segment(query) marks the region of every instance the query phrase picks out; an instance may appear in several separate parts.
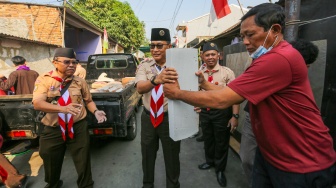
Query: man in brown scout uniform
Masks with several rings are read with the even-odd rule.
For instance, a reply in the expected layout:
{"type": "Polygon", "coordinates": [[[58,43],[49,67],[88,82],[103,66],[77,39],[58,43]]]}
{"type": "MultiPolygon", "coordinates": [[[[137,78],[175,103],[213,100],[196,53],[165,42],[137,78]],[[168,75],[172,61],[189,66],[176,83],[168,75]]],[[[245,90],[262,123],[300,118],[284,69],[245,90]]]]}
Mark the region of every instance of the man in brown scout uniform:
{"type": "Polygon", "coordinates": [[[40,76],[36,79],[33,95],[33,100],[34,108],[47,113],[41,121],[44,125],[44,129],[40,136],[40,148],[39,152],[44,164],[45,174],[46,188],[59,188],[63,183],[60,177],[63,160],[66,148],[69,147],[78,175],[77,183],[79,188],[84,188],[93,187],[94,183],[92,179],[89,148],[89,134],[85,118],[87,114],[84,104],[90,112],[94,114],[99,124],[107,120],[104,111],[98,110],[92,99],[88,86],[85,80],[73,75],[76,69],[77,62],[75,52],[70,48],[56,48],[53,63],[56,69],[40,76]]]}
{"type": "Polygon", "coordinates": [[[78,63],[76,69],[75,73],[74,74],[74,75],[79,77],[85,79],[86,75],[86,71],[82,66],[80,63],[78,63]]]}
{"type": "MultiPolygon", "coordinates": [[[[239,105],[232,105],[234,106],[225,109],[221,109],[201,108],[200,121],[203,132],[205,155],[206,162],[198,166],[200,170],[205,170],[209,169],[214,166],[216,170],[217,178],[218,183],[222,186],[226,187],[227,181],[224,172],[226,167],[229,149],[230,131],[234,131],[238,125],[239,111],[239,105]]],[[[201,70],[203,74],[205,79],[214,84],[222,87],[226,87],[228,83],[235,79],[233,71],[226,67],[219,65],[219,51],[216,44],[207,42],[209,43],[204,43],[202,57],[205,63],[201,66],[201,70]]]]}
{"type": "Polygon", "coordinates": [[[154,187],[154,175],[156,155],[159,147],[159,139],[161,140],[164,157],[166,172],[166,188],[176,188],[180,187],[179,179],[180,171],[180,163],[179,159],[180,147],[180,141],[173,141],[169,136],[169,128],[167,99],[163,96],[162,85],[165,81],[161,74],[161,71],[165,71],[164,69],[166,61],[166,50],[171,48],[171,40],[169,30],[164,28],[152,28],[150,49],[153,59],[148,62],[145,62],[139,65],[136,75],[136,87],[138,92],[143,95],[144,110],[141,117],[141,143],[142,157],[143,179],[143,188],[149,188],[154,187]]]}

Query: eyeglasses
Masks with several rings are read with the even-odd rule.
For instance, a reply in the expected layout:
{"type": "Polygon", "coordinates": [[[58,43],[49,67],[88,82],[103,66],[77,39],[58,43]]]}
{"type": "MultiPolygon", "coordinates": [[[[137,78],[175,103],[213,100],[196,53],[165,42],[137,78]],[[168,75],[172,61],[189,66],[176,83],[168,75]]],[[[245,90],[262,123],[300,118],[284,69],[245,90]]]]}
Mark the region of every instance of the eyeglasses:
{"type": "Polygon", "coordinates": [[[56,61],[61,62],[66,65],[71,65],[69,64],[77,65],[79,62],[76,60],[66,60],[60,61],[58,60],[56,61]]]}
{"type": "Polygon", "coordinates": [[[158,49],[162,49],[164,45],[170,45],[168,44],[150,44],[150,49],[155,49],[155,47],[158,49]]]}

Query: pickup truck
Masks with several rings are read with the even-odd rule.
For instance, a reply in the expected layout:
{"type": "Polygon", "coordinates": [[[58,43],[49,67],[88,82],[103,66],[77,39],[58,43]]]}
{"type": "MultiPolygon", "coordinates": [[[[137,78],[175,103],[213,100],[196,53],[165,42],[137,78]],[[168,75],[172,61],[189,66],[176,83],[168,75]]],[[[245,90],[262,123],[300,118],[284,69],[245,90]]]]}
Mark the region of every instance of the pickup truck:
{"type": "MultiPolygon", "coordinates": [[[[136,137],[137,131],[136,111],[141,103],[141,95],[136,90],[134,86],[134,81],[129,81],[116,91],[111,91],[97,92],[95,91],[91,92],[93,100],[96,104],[98,109],[105,111],[107,118],[106,122],[98,124],[93,114],[88,113],[87,118],[90,135],[94,137],[122,137],[128,140],[132,140],[136,137]]],[[[32,99],[32,95],[9,95],[0,97],[0,130],[6,141],[7,140],[13,140],[32,139],[37,138],[40,132],[43,127],[35,118],[39,112],[34,109],[31,103],[32,99]]],[[[90,87],[103,72],[108,78],[112,78],[116,81],[122,81],[126,78],[130,78],[134,77],[138,63],[137,59],[131,54],[119,53],[115,54],[97,54],[89,56],[86,68],[87,72],[86,81],[90,87]]]]}
{"type": "MultiPolygon", "coordinates": [[[[90,134],[99,137],[107,136],[118,137],[123,137],[128,140],[132,140],[136,137],[137,129],[136,112],[141,102],[141,95],[136,90],[134,81],[129,81],[124,87],[122,91],[118,90],[114,92],[91,92],[93,99],[99,110],[104,110],[107,116],[107,121],[103,123],[98,124],[93,114],[89,113],[87,117],[89,130],[90,134]]],[[[122,81],[125,79],[135,76],[136,69],[139,62],[137,60],[132,54],[117,53],[115,54],[97,54],[89,56],[87,64],[87,72],[86,81],[90,87],[102,73],[106,73],[106,77],[112,78],[116,81],[122,81]]]]}

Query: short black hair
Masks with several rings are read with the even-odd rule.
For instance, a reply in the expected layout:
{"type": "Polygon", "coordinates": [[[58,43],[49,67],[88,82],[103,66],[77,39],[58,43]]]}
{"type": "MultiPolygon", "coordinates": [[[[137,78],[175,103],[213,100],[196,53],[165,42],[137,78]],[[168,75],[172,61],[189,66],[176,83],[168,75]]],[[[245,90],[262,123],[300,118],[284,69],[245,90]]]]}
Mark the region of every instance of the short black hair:
{"type": "Polygon", "coordinates": [[[299,39],[295,41],[291,41],[290,44],[297,50],[298,50],[304,59],[306,64],[312,64],[317,58],[319,51],[318,47],[316,45],[309,41],[303,39],[299,39]]]}
{"type": "Polygon", "coordinates": [[[259,5],[258,5],[249,10],[241,19],[241,21],[243,21],[249,17],[256,15],[255,16],[255,22],[259,27],[263,27],[265,31],[269,30],[273,24],[279,24],[282,28],[281,33],[284,33],[285,27],[285,13],[283,9],[280,5],[278,5],[271,3],[264,3],[259,5]]]}
{"type": "Polygon", "coordinates": [[[22,65],[26,62],[26,59],[21,56],[13,56],[15,57],[11,58],[12,63],[13,62],[15,66],[22,65]]]}

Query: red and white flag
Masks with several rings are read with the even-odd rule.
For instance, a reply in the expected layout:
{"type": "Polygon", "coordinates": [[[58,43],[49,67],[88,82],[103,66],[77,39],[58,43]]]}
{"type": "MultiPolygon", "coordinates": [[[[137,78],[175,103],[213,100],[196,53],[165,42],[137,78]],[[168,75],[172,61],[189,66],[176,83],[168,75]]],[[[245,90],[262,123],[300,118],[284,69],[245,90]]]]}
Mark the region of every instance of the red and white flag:
{"type": "Polygon", "coordinates": [[[214,20],[219,19],[231,13],[231,12],[230,8],[228,4],[228,0],[212,0],[212,4],[211,6],[209,20],[209,24],[207,25],[211,25],[214,21],[214,20]]]}
{"type": "Polygon", "coordinates": [[[175,43],[176,48],[180,47],[178,46],[179,44],[179,40],[177,35],[176,34],[175,43]]]}
{"type": "Polygon", "coordinates": [[[108,38],[106,29],[104,26],[104,30],[103,43],[103,52],[104,54],[107,53],[108,45],[108,38]]]}

